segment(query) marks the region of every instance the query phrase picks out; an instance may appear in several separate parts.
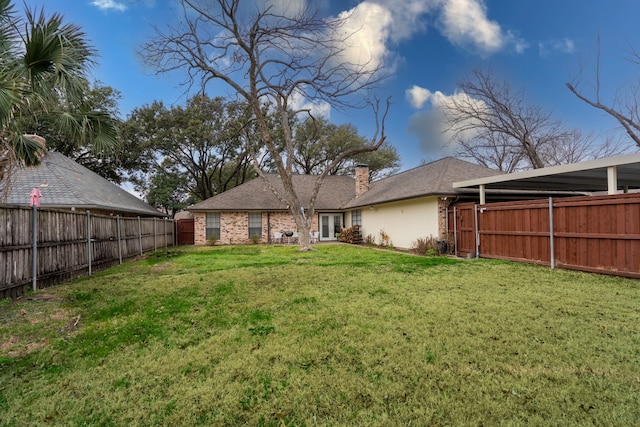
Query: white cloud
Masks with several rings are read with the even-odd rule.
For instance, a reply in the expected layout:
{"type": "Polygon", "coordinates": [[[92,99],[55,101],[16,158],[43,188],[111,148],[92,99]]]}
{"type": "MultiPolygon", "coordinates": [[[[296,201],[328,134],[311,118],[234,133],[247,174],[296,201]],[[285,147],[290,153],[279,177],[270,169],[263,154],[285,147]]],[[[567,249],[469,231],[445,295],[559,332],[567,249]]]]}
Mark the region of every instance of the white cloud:
{"type": "Polygon", "coordinates": [[[326,102],[322,101],[317,101],[311,100],[306,99],[301,92],[298,91],[293,94],[289,101],[290,105],[288,106],[295,111],[305,110],[309,110],[311,114],[315,117],[322,117],[328,119],[330,119],[331,105],[326,102]]]}
{"type": "Polygon", "coordinates": [[[340,13],[338,18],[345,20],[340,29],[346,36],[339,60],[349,62],[357,68],[376,69],[382,66],[389,53],[388,43],[392,18],[389,10],[380,5],[364,1],[351,10],[340,13]]]}
{"type": "Polygon", "coordinates": [[[379,4],[388,10],[392,19],[390,23],[391,28],[390,35],[390,39],[394,42],[399,42],[403,40],[408,39],[417,33],[425,30],[427,25],[424,16],[436,8],[441,0],[371,0],[371,2],[379,4]]]}
{"type": "Polygon", "coordinates": [[[482,0],[444,0],[441,13],[441,30],[446,37],[453,43],[460,46],[473,45],[482,52],[487,53],[493,53],[504,48],[507,42],[507,38],[498,23],[488,19],[486,7],[482,0]]]}
{"type": "Polygon", "coordinates": [[[432,92],[427,89],[415,85],[405,91],[407,98],[412,106],[417,109],[422,108],[427,101],[433,96],[432,92]]]}
{"type": "MultiPolygon", "coordinates": [[[[484,105],[483,101],[475,99],[463,92],[457,92],[451,95],[447,95],[439,91],[433,92],[427,89],[414,86],[405,93],[415,95],[412,102],[424,99],[423,106],[428,103],[429,107],[414,114],[409,120],[408,131],[413,134],[419,139],[421,148],[427,153],[433,156],[449,155],[455,152],[456,146],[454,139],[454,131],[447,126],[448,121],[453,118],[451,107],[456,103],[466,104],[464,103],[475,104],[478,110],[482,110],[484,105]]],[[[458,135],[466,139],[472,138],[475,130],[466,130],[464,134],[458,135]]],[[[461,127],[465,127],[465,124],[457,124],[461,127]]]]}
{"type": "Polygon", "coordinates": [[[483,55],[489,55],[510,47],[517,53],[522,53],[528,48],[528,44],[511,31],[505,31],[496,21],[489,19],[485,0],[368,0],[359,3],[355,8],[341,13],[339,17],[349,19],[344,28],[346,34],[356,32],[347,45],[345,56],[358,65],[367,63],[372,67],[383,65],[393,68],[389,62],[393,56],[392,51],[394,45],[411,38],[417,34],[426,31],[429,16],[434,18],[436,28],[454,45],[474,50],[483,55]]]}
{"type": "Polygon", "coordinates": [[[546,56],[551,54],[557,52],[568,54],[575,52],[575,45],[572,39],[564,38],[540,43],[538,44],[540,56],[546,56]]]}
{"type": "Polygon", "coordinates": [[[102,10],[111,10],[124,11],[128,8],[124,3],[120,3],[114,0],[92,0],[91,5],[95,6],[102,10]]]}

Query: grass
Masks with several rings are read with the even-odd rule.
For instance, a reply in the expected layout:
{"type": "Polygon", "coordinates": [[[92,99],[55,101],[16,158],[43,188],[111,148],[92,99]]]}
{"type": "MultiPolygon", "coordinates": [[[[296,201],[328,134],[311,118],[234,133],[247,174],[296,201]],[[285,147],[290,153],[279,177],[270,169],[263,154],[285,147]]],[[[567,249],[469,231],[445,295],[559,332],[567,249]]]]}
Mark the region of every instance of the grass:
{"type": "Polygon", "coordinates": [[[635,425],[640,416],[640,285],[633,280],[486,260],[465,261],[446,258],[426,258],[337,244],[302,254],[292,247],[249,246],[192,248],[158,252],[141,261],[133,262],[13,301],[0,301],[0,425],[254,425],[258,426],[425,425],[635,425]]]}

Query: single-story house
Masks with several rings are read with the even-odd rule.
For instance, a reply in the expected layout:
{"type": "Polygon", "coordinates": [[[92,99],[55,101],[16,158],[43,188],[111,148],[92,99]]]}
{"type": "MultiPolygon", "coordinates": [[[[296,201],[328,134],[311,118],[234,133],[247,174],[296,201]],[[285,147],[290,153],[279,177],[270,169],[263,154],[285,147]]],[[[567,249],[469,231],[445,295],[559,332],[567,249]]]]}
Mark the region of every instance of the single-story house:
{"type": "MultiPolygon", "coordinates": [[[[409,248],[416,239],[432,236],[441,237],[446,234],[447,209],[450,204],[465,201],[478,201],[478,190],[452,187],[454,182],[487,177],[497,175],[501,172],[451,157],[447,157],[374,182],[368,183],[368,169],[365,165],[356,168],[355,178],[347,176],[327,176],[320,190],[316,203],[311,229],[319,232],[320,241],[337,240],[336,233],[343,227],[359,225],[363,236],[372,235],[379,244],[381,230],[388,236],[391,244],[403,248],[409,248]]],[[[276,233],[284,231],[295,231],[295,223],[286,206],[275,197],[261,179],[255,179],[196,204],[186,209],[194,213],[195,223],[194,228],[196,245],[203,245],[213,236],[222,244],[243,244],[251,242],[251,236],[259,236],[261,242],[272,242],[276,233]]],[[[316,176],[306,175],[294,175],[293,182],[303,206],[308,206],[316,176]]],[[[499,191],[487,192],[487,198],[494,201],[522,198],[522,192],[499,191]]],[[[283,189],[278,175],[267,175],[267,179],[277,188],[283,189]]],[[[530,192],[528,196],[534,196],[537,192],[530,192]]]]}
{"type": "Polygon", "coordinates": [[[37,188],[40,192],[40,207],[76,211],[89,210],[93,213],[107,215],[154,217],[165,217],[163,213],[121,188],[76,162],[60,153],[49,151],[42,159],[38,166],[14,169],[9,182],[3,185],[8,185],[5,203],[9,205],[30,206],[32,189],[37,188]]]}

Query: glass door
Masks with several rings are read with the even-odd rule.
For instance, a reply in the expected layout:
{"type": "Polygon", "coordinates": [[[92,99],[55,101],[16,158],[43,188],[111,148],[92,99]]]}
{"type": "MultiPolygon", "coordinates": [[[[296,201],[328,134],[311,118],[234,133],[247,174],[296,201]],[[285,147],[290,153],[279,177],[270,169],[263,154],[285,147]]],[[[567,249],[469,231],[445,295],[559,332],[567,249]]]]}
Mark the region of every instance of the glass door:
{"type": "Polygon", "coordinates": [[[320,240],[337,240],[336,234],[339,234],[342,227],[342,221],[343,215],[340,213],[334,213],[330,214],[320,214],[320,240]]]}

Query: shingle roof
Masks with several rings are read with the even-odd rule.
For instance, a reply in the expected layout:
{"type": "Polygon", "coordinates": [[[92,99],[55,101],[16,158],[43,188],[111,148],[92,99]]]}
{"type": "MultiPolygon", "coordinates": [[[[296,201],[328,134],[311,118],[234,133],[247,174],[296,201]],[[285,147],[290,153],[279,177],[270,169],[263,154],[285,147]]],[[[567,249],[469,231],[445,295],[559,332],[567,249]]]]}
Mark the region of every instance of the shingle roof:
{"type": "Polygon", "coordinates": [[[164,216],[160,212],[141,200],[112,183],[60,153],[54,152],[48,152],[39,166],[17,169],[12,176],[6,202],[10,204],[23,205],[29,205],[31,192],[34,187],[38,187],[42,196],[40,200],[42,207],[89,209],[97,209],[138,215],[153,216],[164,216]]]}
{"type": "MultiPolygon", "coordinates": [[[[191,206],[187,210],[238,210],[242,211],[253,210],[287,210],[286,204],[280,202],[260,178],[257,178],[191,206]]],[[[350,201],[355,195],[355,179],[348,176],[327,176],[319,192],[315,205],[315,210],[329,210],[340,209],[350,201]]],[[[303,206],[309,206],[311,195],[317,176],[309,175],[293,175],[294,187],[303,206]]],[[[283,184],[278,175],[270,174],[265,176],[273,186],[283,195],[283,184]]]]}
{"type": "Polygon", "coordinates": [[[345,207],[352,208],[431,195],[453,195],[465,192],[452,187],[453,182],[471,179],[497,175],[501,172],[451,157],[447,157],[442,159],[411,169],[375,182],[371,183],[368,191],[350,201],[345,207]]]}
{"type": "MultiPolygon", "coordinates": [[[[448,157],[372,183],[368,191],[355,198],[355,180],[347,176],[327,176],[320,190],[315,206],[315,210],[333,210],[356,207],[430,195],[453,195],[467,192],[466,190],[453,189],[452,183],[461,180],[491,176],[500,172],[451,157],[448,157]]],[[[260,179],[258,178],[203,201],[186,209],[195,211],[202,210],[286,210],[286,205],[280,202],[260,179]]],[[[294,185],[304,207],[308,206],[311,193],[317,177],[310,175],[293,175],[294,185]]],[[[267,175],[267,179],[279,190],[284,190],[278,175],[267,175]]]]}

